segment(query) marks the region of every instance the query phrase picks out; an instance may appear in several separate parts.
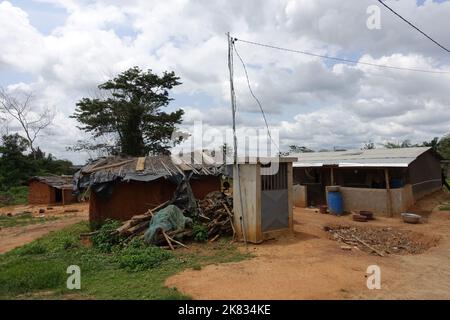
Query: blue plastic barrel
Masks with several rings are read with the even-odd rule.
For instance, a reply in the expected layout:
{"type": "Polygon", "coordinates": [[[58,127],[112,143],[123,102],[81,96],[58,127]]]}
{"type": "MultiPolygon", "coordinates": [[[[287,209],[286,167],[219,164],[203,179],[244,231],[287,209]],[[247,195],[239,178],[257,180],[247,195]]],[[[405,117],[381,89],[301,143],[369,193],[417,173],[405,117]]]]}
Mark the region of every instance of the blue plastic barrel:
{"type": "Polygon", "coordinates": [[[333,192],[329,191],[328,194],[328,207],[331,214],[340,215],[344,214],[343,213],[343,200],[341,192],[333,192]]]}
{"type": "Polygon", "coordinates": [[[403,183],[402,179],[392,179],[390,182],[390,187],[393,188],[399,188],[403,187],[403,183]]]}

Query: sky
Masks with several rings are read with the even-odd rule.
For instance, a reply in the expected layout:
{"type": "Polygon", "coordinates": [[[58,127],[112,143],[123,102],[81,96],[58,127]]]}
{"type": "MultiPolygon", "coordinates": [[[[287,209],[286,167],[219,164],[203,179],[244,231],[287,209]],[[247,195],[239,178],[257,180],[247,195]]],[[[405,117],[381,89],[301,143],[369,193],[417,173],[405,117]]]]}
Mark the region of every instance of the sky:
{"type": "MultiPolygon", "coordinates": [[[[184,128],[202,120],[204,127],[222,131],[231,128],[230,94],[227,61],[227,31],[237,38],[289,48],[379,64],[450,72],[450,54],[442,50],[380,5],[380,29],[369,29],[367,8],[378,3],[374,0],[243,0],[172,0],[159,1],[139,0],[121,1],[117,0],[0,0],[0,86],[12,93],[33,92],[33,104],[37,110],[49,107],[56,111],[55,122],[36,141],[43,151],[82,164],[89,154],[65,150],[81,139],[91,139],[88,135],[78,129],[76,121],[71,117],[80,98],[93,96],[98,85],[134,65],[160,73],[174,70],[183,84],[174,89],[168,110],[185,109],[184,128]]],[[[316,149],[359,148],[369,140],[380,146],[387,141],[396,142],[408,139],[414,142],[421,142],[450,133],[450,75],[434,74],[382,69],[365,65],[330,62],[319,58],[254,46],[237,41],[236,47],[246,64],[252,89],[264,108],[270,128],[278,133],[282,151],[294,144],[316,149]]],[[[445,46],[450,47],[449,31],[450,1],[387,0],[387,4],[420,27],[445,46]]],[[[265,125],[257,104],[250,94],[241,63],[235,56],[235,77],[238,128],[264,129],[265,125]]],[[[0,124],[11,132],[21,132],[16,123],[0,124]]]]}

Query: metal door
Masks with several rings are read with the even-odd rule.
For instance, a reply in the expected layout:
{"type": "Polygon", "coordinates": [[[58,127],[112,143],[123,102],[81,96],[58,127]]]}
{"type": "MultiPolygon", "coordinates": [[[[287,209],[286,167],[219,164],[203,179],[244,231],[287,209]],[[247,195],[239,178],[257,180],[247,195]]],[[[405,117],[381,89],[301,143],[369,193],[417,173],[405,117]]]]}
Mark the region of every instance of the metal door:
{"type": "Polygon", "coordinates": [[[279,163],[278,171],[274,174],[270,175],[261,175],[261,227],[263,232],[288,228],[289,224],[288,190],[288,182],[287,163],[279,163]]]}

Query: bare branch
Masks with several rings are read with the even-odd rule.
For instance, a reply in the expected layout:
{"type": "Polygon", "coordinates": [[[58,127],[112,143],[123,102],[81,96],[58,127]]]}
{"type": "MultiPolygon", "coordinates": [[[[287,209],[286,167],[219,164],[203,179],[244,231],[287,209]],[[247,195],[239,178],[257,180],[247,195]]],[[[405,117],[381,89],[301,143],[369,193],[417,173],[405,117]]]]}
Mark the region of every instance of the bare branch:
{"type": "Polygon", "coordinates": [[[36,139],[44,129],[51,125],[54,119],[54,113],[48,107],[39,112],[32,104],[33,98],[33,93],[24,93],[21,98],[16,95],[9,94],[2,88],[0,88],[0,115],[2,114],[8,118],[8,117],[18,122],[24,131],[32,152],[35,153],[34,143],[36,139]]]}

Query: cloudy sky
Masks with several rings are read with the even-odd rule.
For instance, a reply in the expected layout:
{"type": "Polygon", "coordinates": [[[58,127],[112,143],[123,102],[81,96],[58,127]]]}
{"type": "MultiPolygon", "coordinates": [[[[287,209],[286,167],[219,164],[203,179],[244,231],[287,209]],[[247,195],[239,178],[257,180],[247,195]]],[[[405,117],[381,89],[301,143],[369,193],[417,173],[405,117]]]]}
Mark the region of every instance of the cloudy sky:
{"type": "MultiPolygon", "coordinates": [[[[231,126],[231,119],[227,59],[227,32],[238,38],[305,51],[374,63],[433,70],[450,71],[450,54],[439,48],[381,6],[381,29],[370,30],[366,24],[368,6],[376,4],[376,0],[248,0],[244,1],[176,0],[155,1],[143,0],[120,1],[116,0],[0,0],[0,86],[10,91],[34,91],[36,107],[50,106],[58,112],[54,124],[37,143],[45,151],[81,164],[86,158],[87,154],[66,152],[66,147],[87,136],[76,128],[76,122],[70,117],[79,98],[92,96],[97,85],[126,69],[135,65],[158,72],[174,70],[184,83],[174,90],[170,109],[183,108],[186,112],[184,120],[186,126],[200,119],[206,126],[222,130],[231,126]]],[[[281,148],[286,149],[289,144],[304,145],[314,149],[339,147],[358,148],[369,140],[379,143],[409,139],[417,143],[450,132],[450,75],[444,75],[382,69],[363,65],[335,63],[318,58],[253,46],[238,41],[236,47],[247,65],[251,83],[266,112],[271,130],[279,130],[281,148]]],[[[450,1],[391,0],[387,3],[446,46],[450,48],[450,1]]],[[[257,105],[250,95],[241,65],[235,57],[235,70],[239,126],[264,129],[264,123],[257,105]]],[[[13,122],[8,127],[13,131],[18,128],[13,122]]]]}

